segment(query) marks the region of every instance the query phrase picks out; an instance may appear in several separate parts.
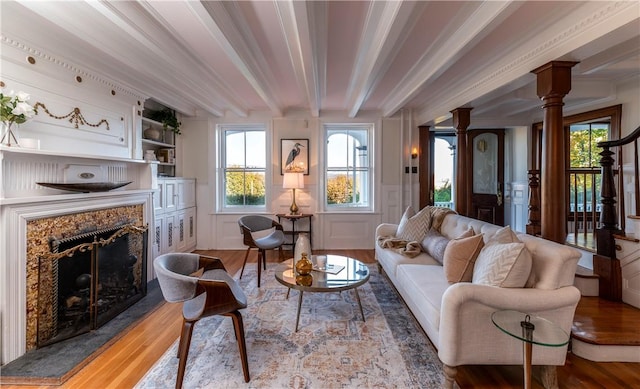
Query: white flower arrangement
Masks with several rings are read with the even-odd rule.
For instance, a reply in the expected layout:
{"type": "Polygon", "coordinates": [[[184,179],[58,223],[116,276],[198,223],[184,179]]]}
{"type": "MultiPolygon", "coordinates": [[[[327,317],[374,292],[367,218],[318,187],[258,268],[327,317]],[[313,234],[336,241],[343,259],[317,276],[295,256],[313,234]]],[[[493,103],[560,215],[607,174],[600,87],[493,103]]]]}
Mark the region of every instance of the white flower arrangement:
{"type": "Polygon", "coordinates": [[[0,143],[8,146],[12,146],[12,138],[15,144],[18,144],[17,140],[11,128],[14,123],[20,124],[24,123],[38,113],[28,102],[30,95],[21,91],[16,93],[12,90],[6,94],[0,90],[0,121],[3,125],[2,138],[0,139],[0,143]]]}
{"type": "Polygon", "coordinates": [[[6,94],[0,91],[1,113],[0,120],[9,126],[14,123],[21,124],[33,117],[37,112],[28,102],[30,95],[21,91],[16,94],[13,90],[6,94]]]}

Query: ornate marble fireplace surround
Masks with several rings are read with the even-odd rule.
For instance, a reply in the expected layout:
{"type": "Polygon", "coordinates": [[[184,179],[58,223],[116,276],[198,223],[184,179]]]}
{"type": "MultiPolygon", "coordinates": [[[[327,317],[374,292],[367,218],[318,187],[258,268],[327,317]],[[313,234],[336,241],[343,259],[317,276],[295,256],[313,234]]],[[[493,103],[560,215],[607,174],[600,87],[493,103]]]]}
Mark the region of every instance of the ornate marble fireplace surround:
{"type": "MultiPolygon", "coordinates": [[[[2,366],[35,348],[37,343],[39,282],[38,278],[39,258],[42,254],[50,253],[50,240],[72,236],[82,231],[105,229],[125,223],[143,226],[152,224],[153,208],[154,166],[136,160],[97,158],[63,155],[54,152],[38,151],[0,147],[0,181],[2,185],[0,199],[0,292],[2,366]],[[95,171],[104,172],[104,176],[98,178],[107,181],[132,181],[128,186],[108,192],[90,193],[77,193],[42,187],[35,182],[69,182],[65,176],[70,167],[79,166],[93,167],[95,171]]],[[[152,277],[151,260],[148,254],[146,272],[149,281],[152,277]]],[[[146,246],[151,247],[149,240],[146,246]]]]}

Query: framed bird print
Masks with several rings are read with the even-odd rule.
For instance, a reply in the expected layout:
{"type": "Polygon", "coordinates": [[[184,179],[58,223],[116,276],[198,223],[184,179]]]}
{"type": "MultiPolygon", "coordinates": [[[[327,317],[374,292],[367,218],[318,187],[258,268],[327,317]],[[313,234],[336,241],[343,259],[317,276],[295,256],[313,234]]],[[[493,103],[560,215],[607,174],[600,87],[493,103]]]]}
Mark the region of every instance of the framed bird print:
{"type": "Polygon", "coordinates": [[[305,174],[303,175],[309,175],[309,139],[281,139],[281,176],[286,172],[300,172],[305,174]]]}

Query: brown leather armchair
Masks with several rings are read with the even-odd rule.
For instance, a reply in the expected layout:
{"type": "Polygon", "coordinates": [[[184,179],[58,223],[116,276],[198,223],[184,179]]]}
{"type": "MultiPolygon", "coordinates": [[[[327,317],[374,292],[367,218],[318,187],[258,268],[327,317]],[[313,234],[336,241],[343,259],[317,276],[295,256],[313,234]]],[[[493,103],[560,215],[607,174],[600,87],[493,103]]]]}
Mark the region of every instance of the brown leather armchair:
{"type": "Polygon", "coordinates": [[[217,258],[188,253],[169,253],[157,257],[154,261],[154,266],[164,298],[169,302],[183,302],[183,323],[178,350],[179,365],[175,388],[181,388],[194,325],[200,318],[216,315],[230,316],[233,320],[236,337],[240,353],[245,382],[250,381],[244,332],[243,321],[239,309],[246,308],[247,300],[241,288],[226,271],[221,261],[217,258]]]}

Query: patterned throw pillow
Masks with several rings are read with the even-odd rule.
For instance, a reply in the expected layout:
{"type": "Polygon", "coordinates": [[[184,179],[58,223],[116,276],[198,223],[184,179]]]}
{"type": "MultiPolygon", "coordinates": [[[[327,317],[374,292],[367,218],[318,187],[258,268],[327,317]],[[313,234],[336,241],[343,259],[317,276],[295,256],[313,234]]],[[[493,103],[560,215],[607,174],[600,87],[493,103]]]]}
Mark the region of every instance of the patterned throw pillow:
{"type": "Polygon", "coordinates": [[[480,234],[468,237],[451,240],[445,249],[443,262],[444,272],[449,283],[466,282],[470,282],[472,278],[474,266],[476,259],[484,245],[483,236],[480,234]]]}
{"type": "Polygon", "coordinates": [[[532,265],[531,253],[527,250],[524,243],[511,243],[497,244],[485,245],[480,252],[475,263],[472,278],[472,282],[478,284],[484,284],[502,287],[507,287],[520,288],[524,286],[530,276],[532,265]]]}
{"type": "Polygon", "coordinates": [[[424,208],[416,214],[412,207],[408,206],[403,215],[398,227],[396,237],[411,242],[420,242],[430,227],[431,219],[431,214],[427,208],[424,208]]]}

